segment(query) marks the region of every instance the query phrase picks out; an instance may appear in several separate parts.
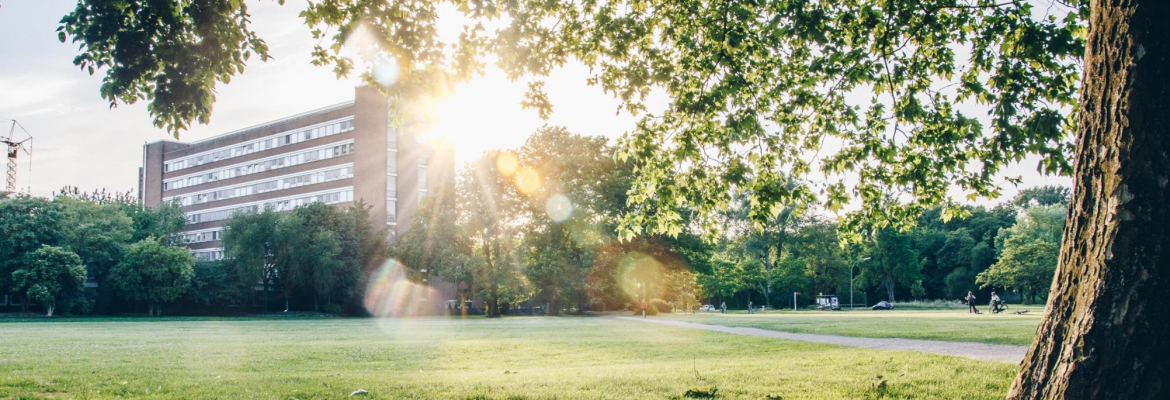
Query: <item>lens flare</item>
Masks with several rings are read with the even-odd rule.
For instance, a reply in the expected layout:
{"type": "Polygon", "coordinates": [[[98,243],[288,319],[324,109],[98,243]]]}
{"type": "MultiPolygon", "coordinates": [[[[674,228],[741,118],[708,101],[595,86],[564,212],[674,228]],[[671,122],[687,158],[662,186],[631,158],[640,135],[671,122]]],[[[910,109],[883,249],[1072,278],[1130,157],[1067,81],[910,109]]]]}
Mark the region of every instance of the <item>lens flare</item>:
{"type": "Polygon", "coordinates": [[[405,266],[395,260],[391,259],[383,263],[370,277],[364,300],[364,305],[367,311],[378,317],[395,317],[427,314],[430,306],[427,302],[436,300],[436,294],[430,287],[410,281],[406,276],[405,266]]]}
{"type": "Polygon", "coordinates": [[[515,183],[518,190],[524,194],[530,194],[534,193],[540,189],[541,185],[540,177],[539,173],[532,169],[528,168],[522,168],[515,175],[515,183]]]}
{"type": "Polygon", "coordinates": [[[566,220],[571,216],[573,209],[573,204],[568,198],[560,194],[554,194],[547,199],[545,207],[546,212],[551,219],[557,222],[562,222],[566,220]]]}
{"type": "Polygon", "coordinates": [[[371,68],[371,73],[376,82],[384,89],[388,89],[396,83],[399,77],[400,69],[398,61],[392,58],[384,57],[379,57],[374,63],[371,68]]]}
{"type": "Polygon", "coordinates": [[[515,173],[519,165],[519,161],[515,152],[509,151],[499,152],[496,159],[497,169],[501,176],[510,176],[515,173]]]}
{"type": "Polygon", "coordinates": [[[632,299],[642,299],[659,297],[659,286],[665,272],[665,266],[653,257],[639,252],[632,252],[625,255],[619,261],[621,289],[632,299]]]}

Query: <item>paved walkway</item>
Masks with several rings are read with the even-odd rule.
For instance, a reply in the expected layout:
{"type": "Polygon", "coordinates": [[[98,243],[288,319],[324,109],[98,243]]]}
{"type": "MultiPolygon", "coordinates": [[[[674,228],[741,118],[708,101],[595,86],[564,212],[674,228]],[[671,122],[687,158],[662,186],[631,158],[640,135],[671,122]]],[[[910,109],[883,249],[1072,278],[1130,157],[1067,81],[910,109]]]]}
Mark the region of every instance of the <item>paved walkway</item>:
{"type": "Polygon", "coordinates": [[[814,334],[792,333],[745,327],[732,327],[653,318],[646,319],[635,317],[614,317],[619,319],[668,325],[679,327],[721,332],[742,335],[755,336],[858,347],[893,350],[906,350],[977,359],[1013,363],[1020,363],[1029,349],[1025,346],[927,340],[886,338],[870,338],[814,334]]]}

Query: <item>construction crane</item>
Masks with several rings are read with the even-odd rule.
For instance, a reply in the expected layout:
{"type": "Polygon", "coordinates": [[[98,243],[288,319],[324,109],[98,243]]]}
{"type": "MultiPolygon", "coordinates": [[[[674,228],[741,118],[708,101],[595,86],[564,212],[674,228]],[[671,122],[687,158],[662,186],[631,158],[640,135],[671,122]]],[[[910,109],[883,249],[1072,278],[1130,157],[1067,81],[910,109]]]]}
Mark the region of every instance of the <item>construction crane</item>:
{"type": "MultiPolygon", "coordinates": [[[[16,189],[17,157],[18,153],[23,152],[31,158],[32,136],[13,118],[11,125],[9,134],[7,138],[0,138],[0,143],[7,145],[7,166],[6,189],[9,193],[15,193],[16,189]],[[18,126],[27,137],[19,141],[16,141],[15,130],[18,126]]],[[[30,173],[31,171],[31,159],[30,160],[30,173]]]]}

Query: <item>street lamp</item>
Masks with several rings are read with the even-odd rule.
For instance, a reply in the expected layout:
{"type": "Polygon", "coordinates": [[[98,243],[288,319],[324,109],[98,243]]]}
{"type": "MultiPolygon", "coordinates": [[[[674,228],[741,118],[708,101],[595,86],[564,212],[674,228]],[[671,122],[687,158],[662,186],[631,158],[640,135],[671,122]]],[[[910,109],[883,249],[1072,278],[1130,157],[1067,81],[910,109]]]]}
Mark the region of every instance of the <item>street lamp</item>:
{"type": "Polygon", "coordinates": [[[853,297],[854,294],[853,272],[854,269],[859,262],[870,260],[873,257],[867,257],[853,262],[850,268],[850,307],[851,309],[855,308],[855,305],[853,297]]]}

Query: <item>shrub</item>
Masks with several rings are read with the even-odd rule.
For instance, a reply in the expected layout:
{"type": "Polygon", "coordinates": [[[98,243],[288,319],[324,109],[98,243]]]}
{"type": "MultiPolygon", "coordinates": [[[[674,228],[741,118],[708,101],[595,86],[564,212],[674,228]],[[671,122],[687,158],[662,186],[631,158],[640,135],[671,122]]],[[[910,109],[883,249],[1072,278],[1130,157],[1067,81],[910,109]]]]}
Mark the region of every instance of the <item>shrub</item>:
{"type": "Polygon", "coordinates": [[[322,311],[326,313],[335,314],[340,314],[342,310],[340,305],[329,303],[322,306],[322,311]]]}
{"type": "Polygon", "coordinates": [[[661,299],[655,298],[649,300],[649,304],[650,308],[654,308],[658,312],[668,313],[672,312],[673,308],[671,304],[661,299]]]}

